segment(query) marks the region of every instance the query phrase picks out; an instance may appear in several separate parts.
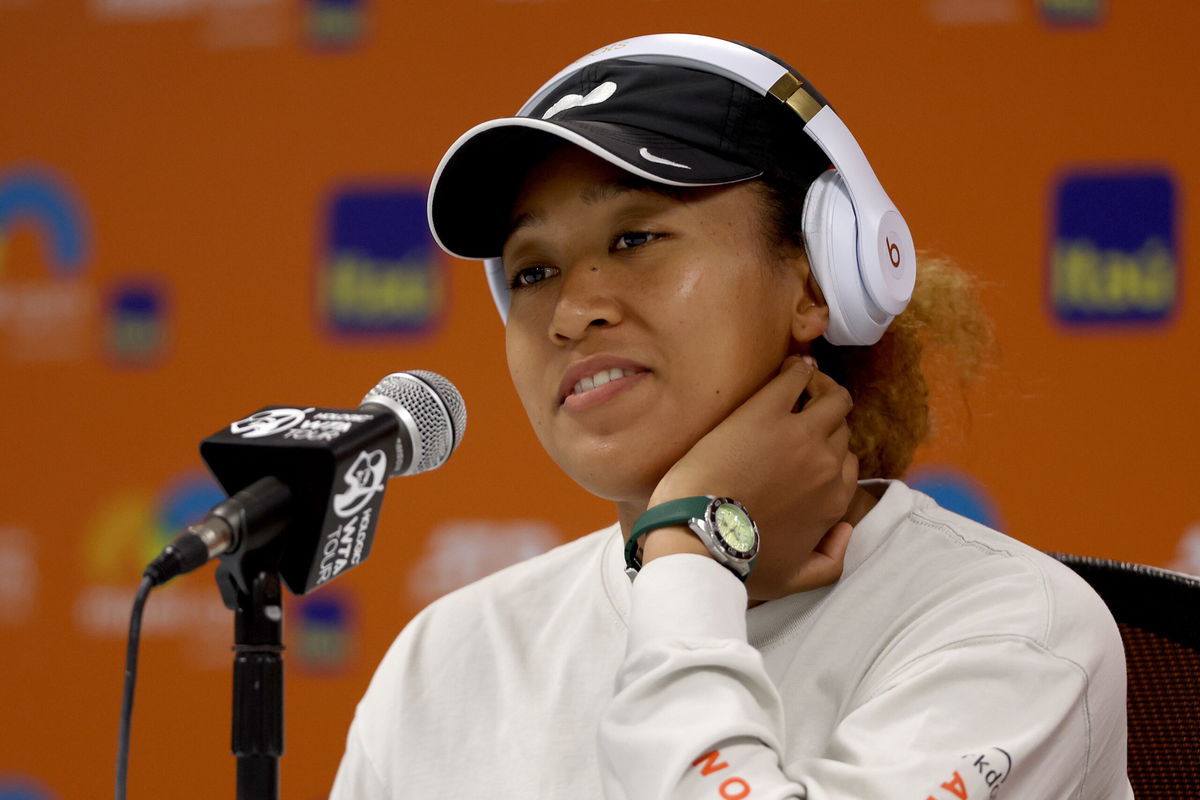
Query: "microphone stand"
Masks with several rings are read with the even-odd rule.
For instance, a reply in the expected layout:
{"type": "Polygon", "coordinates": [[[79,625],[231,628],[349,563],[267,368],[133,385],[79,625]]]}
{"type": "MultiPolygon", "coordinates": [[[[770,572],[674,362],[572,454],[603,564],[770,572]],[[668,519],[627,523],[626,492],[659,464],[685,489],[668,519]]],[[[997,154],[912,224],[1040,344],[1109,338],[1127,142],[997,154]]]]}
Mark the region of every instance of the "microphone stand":
{"type": "Polygon", "coordinates": [[[258,570],[249,584],[250,592],[242,591],[226,564],[221,564],[216,575],[224,604],[235,612],[233,680],[232,751],[237,761],[237,800],[277,800],[279,793],[278,759],[283,753],[283,707],[282,610],[280,576],[273,570],[258,570]]]}

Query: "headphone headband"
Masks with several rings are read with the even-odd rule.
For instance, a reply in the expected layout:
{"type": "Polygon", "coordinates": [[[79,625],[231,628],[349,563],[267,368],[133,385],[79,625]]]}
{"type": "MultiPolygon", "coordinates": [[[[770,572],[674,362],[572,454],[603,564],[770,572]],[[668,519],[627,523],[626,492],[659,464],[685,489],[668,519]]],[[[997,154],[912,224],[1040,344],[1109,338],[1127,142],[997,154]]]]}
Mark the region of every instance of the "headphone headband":
{"type": "Polygon", "coordinates": [[[792,74],[785,66],[747,47],[716,38],[690,34],[656,34],[631,38],[602,47],[576,60],[547,81],[522,107],[517,116],[527,115],[539,101],[577,71],[592,64],[614,59],[672,66],[686,67],[717,74],[765,95],[785,75],[792,74]]]}

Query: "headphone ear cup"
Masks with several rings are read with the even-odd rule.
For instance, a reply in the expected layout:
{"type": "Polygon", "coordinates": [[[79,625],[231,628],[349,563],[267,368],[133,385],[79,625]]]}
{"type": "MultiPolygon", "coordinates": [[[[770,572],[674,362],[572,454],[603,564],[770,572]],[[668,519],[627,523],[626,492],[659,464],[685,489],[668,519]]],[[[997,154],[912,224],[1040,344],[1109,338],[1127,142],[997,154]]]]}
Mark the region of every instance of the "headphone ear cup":
{"type": "Polygon", "coordinates": [[[809,262],[829,309],[829,326],[824,336],[833,345],[868,345],[877,343],[893,318],[876,308],[869,298],[861,276],[858,258],[857,221],[852,202],[843,178],[836,169],[828,169],[814,181],[807,192],[802,214],[804,239],[809,262]]]}

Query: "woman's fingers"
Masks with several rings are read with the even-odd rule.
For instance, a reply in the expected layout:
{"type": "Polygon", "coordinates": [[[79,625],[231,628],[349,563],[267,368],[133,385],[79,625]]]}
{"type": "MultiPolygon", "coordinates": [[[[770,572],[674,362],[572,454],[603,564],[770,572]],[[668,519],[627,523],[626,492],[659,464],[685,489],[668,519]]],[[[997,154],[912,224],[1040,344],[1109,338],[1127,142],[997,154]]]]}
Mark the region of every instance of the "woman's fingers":
{"type": "Polygon", "coordinates": [[[844,425],[847,417],[853,407],[853,402],[849,392],[826,374],[815,370],[807,385],[810,398],[797,415],[807,418],[810,423],[829,434],[834,433],[838,427],[844,425]]]}
{"type": "Polygon", "coordinates": [[[806,356],[791,356],[784,361],[778,374],[744,404],[740,411],[745,414],[789,415],[794,422],[811,425],[815,429],[827,435],[833,434],[852,409],[853,403],[848,391],[818,369],[812,359],[806,356]],[[794,410],[805,392],[809,397],[799,411],[794,410]]]}
{"type": "Polygon", "coordinates": [[[789,356],[783,362],[776,376],[772,379],[747,401],[746,405],[758,405],[776,411],[791,412],[799,399],[809,386],[810,382],[818,372],[815,362],[809,357],[789,356]]]}

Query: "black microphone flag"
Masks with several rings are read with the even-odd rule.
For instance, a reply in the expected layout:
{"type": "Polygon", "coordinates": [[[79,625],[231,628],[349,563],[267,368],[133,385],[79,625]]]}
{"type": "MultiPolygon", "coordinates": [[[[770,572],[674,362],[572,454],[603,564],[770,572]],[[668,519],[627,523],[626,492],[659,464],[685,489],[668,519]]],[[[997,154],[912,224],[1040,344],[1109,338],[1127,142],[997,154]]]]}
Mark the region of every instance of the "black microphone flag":
{"type": "Polygon", "coordinates": [[[201,443],[200,454],[224,490],[232,496],[269,475],[288,488],[288,510],[279,516],[281,527],[266,526],[250,531],[250,539],[220,556],[234,577],[252,574],[256,567],[273,566],[294,594],[306,593],[361,562],[369,555],[387,482],[395,464],[396,450],[393,446],[401,427],[395,414],[382,406],[367,404],[356,410],[269,406],[211,435],[201,443]]]}

